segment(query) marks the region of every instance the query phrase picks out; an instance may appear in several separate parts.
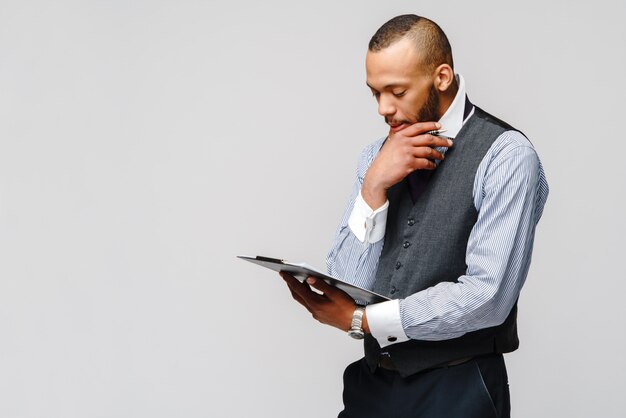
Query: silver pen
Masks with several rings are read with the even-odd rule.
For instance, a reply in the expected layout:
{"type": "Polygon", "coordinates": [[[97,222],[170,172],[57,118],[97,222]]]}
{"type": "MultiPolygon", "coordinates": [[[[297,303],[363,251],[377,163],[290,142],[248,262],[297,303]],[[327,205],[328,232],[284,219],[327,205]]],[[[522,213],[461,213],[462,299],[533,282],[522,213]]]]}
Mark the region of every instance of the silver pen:
{"type": "Polygon", "coordinates": [[[447,136],[441,134],[447,131],[446,129],[439,129],[441,130],[436,130],[428,131],[427,134],[451,140],[454,140],[454,138],[447,136]]]}

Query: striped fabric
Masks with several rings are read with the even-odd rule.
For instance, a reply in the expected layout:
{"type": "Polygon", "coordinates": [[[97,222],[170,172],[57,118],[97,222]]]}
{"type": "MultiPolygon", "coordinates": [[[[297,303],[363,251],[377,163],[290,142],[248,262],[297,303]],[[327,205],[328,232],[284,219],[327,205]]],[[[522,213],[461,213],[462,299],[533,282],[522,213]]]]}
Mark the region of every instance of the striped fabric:
{"type": "MultiPolygon", "coordinates": [[[[457,282],[445,282],[400,300],[400,315],[403,329],[409,338],[424,340],[440,340],[458,337],[468,332],[497,325],[504,321],[518,297],[530,264],[535,228],[542,214],[549,190],[541,163],[531,143],[518,131],[506,131],[494,142],[479,166],[473,186],[474,203],[479,215],[468,241],[466,257],[467,271],[457,282]]],[[[368,289],[372,288],[384,239],[372,244],[360,242],[348,227],[348,221],[367,170],[382,146],[384,138],[366,147],[361,156],[351,197],[343,216],[327,259],[327,266],[330,274],[368,289]]]]}

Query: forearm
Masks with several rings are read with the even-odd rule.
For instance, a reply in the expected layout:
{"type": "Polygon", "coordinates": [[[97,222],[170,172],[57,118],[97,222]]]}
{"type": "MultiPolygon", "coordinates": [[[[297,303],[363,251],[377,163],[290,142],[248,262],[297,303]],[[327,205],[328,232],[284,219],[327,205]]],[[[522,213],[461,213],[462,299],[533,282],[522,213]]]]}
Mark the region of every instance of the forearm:
{"type": "Polygon", "coordinates": [[[380,254],[382,250],[382,241],[372,244],[365,244],[359,241],[347,227],[336,240],[334,245],[327,258],[328,273],[333,276],[363,288],[370,289],[372,288],[380,254]]]}
{"type": "Polygon", "coordinates": [[[386,219],[386,204],[374,211],[365,203],[360,195],[364,177],[368,167],[382,143],[382,139],[365,149],[361,157],[357,171],[357,175],[348,204],[338,227],[326,261],[329,274],[370,290],[372,288],[379,257],[382,250],[386,219]]]}
{"type": "Polygon", "coordinates": [[[361,189],[361,193],[362,197],[370,208],[377,209],[383,206],[387,200],[387,190],[381,184],[376,182],[371,176],[366,175],[361,189]]]}

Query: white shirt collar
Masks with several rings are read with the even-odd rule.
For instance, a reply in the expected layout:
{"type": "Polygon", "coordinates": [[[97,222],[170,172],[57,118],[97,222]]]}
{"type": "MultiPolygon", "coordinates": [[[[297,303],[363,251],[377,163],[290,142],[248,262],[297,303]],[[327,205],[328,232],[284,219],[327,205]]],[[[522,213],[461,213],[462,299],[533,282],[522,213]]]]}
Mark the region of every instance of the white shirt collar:
{"type": "Polygon", "coordinates": [[[458,86],[458,90],[452,103],[438,122],[440,123],[442,128],[439,130],[446,130],[441,134],[454,139],[463,125],[466,100],[466,92],[464,78],[459,74],[456,75],[458,86]]]}

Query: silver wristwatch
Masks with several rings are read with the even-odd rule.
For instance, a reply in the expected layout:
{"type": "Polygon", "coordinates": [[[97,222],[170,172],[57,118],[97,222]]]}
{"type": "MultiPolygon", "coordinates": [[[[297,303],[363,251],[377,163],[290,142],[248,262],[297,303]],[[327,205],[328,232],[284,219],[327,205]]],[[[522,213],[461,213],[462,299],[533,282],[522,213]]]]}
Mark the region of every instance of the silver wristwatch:
{"type": "Polygon", "coordinates": [[[365,335],[364,331],[362,327],[363,317],[365,310],[365,306],[357,305],[352,317],[351,327],[347,334],[354,339],[363,339],[365,335]]]}

